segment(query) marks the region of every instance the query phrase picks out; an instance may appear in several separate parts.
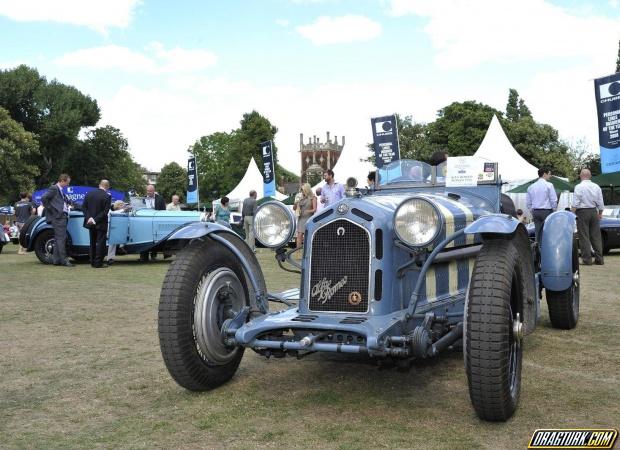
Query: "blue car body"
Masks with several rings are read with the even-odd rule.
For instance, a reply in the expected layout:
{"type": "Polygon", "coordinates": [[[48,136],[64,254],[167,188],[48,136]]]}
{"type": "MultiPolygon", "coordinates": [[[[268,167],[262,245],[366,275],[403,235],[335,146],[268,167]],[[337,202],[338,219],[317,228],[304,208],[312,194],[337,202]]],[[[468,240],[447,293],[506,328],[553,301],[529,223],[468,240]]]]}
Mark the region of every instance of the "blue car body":
{"type": "Polygon", "coordinates": [[[564,211],[549,215],[545,226],[561,244],[543,242],[541,251],[530,240],[525,226],[512,217],[501,213],[501,185],[496,164],[487,163],[472,185],[449,187],[439,178],[440,169],[415,161],[397,161],[378,173],[379,189],[373,190],[347,189],[347,197],[308,218],[304,232],[303,252],[300,263],[284,247],[294,230],[295,217],[286,218],[286,207],[271,201],[260,206],[254,218],[255,234],[262,243],[275,249],[279,265],[287,262],[301,274],[299,288],[282,293],[267,293],[263,274],[252,250],[229,230],[216,224],[194,223],[179,229],[168,238],[179,248],[186,246],[168,272],[160,300],[159,328],[162,353],[169,372],[179,384],[191,390],[208,390],[232,378],[245,347],[267,357],[302,356],[314,352],[351,353],[406,364],[413,360],[434,356],[444,349],[462,342],[472,401],[479,416],[487,420],[507,420],[516,408],[521,376],[521,339],[535,329],[539,318],[542,289],[546,289],[552,324],[561,328],[574,328],[578,314],[578,286],[579,264],[575,265],[574,214],[564,211]],[[288,308],[269,311],[269,302],[285,303],[288,308]],[[188,286],[179,289],[179,279],[187,280],[188,286]]]}
{"type": "MultiPolygon", "coordinates": [[[[122,245],[126,253],[135,254],[147,251],[155,251],[164,250],[167,236],[178,228],[191,222],[200,221],[203,216],[199,211],[161,211],[150,209],[139,209],[135,211],[110,214],[107,244],[113,244],[122,245]]],[[[51,263],[51,256],[53,252],[54,239],[52,226],[46,222],[45,218],[41,217],[34,220],[26,225],[23,232],[24,247],[29,251],[34,251],[42,263],[51,263]]],[[[83,227],[84,217],[82,211],[70,211],[67,226],[67,255],[76,259],[87,259],[89,252],[89,230],[83,227]]]]}

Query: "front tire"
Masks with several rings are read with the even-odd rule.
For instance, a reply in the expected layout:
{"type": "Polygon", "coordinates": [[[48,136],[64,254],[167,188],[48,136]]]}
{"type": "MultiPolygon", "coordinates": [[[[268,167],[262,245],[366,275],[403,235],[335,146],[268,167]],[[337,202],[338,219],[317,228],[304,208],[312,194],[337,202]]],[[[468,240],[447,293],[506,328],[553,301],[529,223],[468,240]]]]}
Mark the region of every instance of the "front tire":
{"type": "Polygon", "coordinates": [[[573,245],[572,261],[573,277],[572,285],[566,290],[562,291],[555,291],[545,290],[550,320],[553,327],[566,330],[575,328],[577,324],[579,315],[580,286],[579,258],[578,258],[577,244],[574,240],[573,245]]]}
{"type": "Polygon", "coordinates": [[[47,264],[53,264],[53,256],[55,241],[54,232],[48,229],[41,232],[36,238],[34,244],[34,250],[37,257],[42,263],[47,264]]]}
{"type": "Polygon", "coordinates": [[[221,328],[224,321],[235,316],[240,310],[248,304],[248,292],[241,264],[232,253],[221,244],[216,242],[206,241],[191,244],[180,252],[170,266],[164,280],[160,297],[158,326],[161,352],[168,371],[178,384],[191,391],[202,391],[214,388],[230,380],[236,371],[243,355],[244,347],[229,348],[224,345],[221,335],[221,328]]]}
{"type": "Polygon", "coordinates": [[[532,275],[526,273],[519,257],[519,253],[513,241],[505,239],[493,239],[485,242],[475,264],[466,301],[464,340],[464,355],[471,402],[477,414],[481,419],[489,421],[505,421],[513,415],[519,401],[521,379],[523,325],[521,321],[527,288],[526,283],[532,275]]]}

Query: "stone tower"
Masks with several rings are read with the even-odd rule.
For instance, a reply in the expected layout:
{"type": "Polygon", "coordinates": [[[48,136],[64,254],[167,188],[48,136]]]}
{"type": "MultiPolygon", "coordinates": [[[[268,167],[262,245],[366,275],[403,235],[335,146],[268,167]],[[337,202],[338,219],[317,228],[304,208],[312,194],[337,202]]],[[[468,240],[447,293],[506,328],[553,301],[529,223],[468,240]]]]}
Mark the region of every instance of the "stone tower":
{"type": "Polygon", "coordinates": [[[301,183],[309,182],[312,186],[323,178],[323,172],[328,169],[333,169],[339,158],[345,144],[345,137],[342,135],[342,143],[339,144],[337,135],[332,142],[330,136],[330,132],[326,132],[326,143],[321,143],[319,139],[315,136],[308,138],[308,144],[304,143],[303,133],[300,133],[300,142],[301,164],[302,169],[301,178],[301,183]]]}

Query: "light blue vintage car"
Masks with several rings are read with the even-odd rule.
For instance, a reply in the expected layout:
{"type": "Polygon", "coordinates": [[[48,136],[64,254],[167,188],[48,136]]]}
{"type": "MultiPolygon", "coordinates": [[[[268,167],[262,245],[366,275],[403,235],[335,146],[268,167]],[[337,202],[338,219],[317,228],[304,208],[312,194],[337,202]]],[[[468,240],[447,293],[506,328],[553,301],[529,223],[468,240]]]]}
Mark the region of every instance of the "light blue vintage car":
{"type": "MultiPolygon", "coordinates": [[[[124,251],[129,254],[136,254],[146,251],[160,251],[173,252],[174,248],[166,248],[166,238],[178,228],[189,223],[206,219],[205,215],[197,211],[161,211],[150,209],[133,209],[129,211],[110,214],[110,224],[107,243],[123,245],[124,251]]],[[[41,217],[33,217],[25,224],[20,237],[23,246],[29,251],[33,251],[42,263],[51,264],[55,241],[52,227],[41,217]]],[[[89,252],[89,231],[82,226],[84,217],[82,211],[70,211],[67,229],[67,255],[76,260],[87,260],[89,252]]]]}
{"type": "Polygon", "coordinates": [[[574,215],[564,211],[551,214],[546,222],[541,251],[528,237],[525,227],[511,216],[500,213],[501,182],[495,164],[487,162],[465,186],[452,187],[468,170],[449,173],[421,162],[404,160],[392,163],[378,172],[378,187],[373,190],[361,190],[348,183],[347,197],[317,214],[307,221],[301,263],[284,247],[295,231],[295,218],[287,208],[276,202],[262,204],[255,216],[255,233],[261,244],[274,249],[279,264],[300,274],[299,289],[280,294],[268,293],[263,274],[254,254],[240,238],[217,224],[193,223],[174,232],[168,239],[181,249],[163,281],[159,309],[159,334],[162,356],[175,382],[192,391],[210,390],[233,378],[246,347],[266,357],[301,356],[314,352],[358,354],[393,362],[396,366],[408,366],[413,360],[433,357],[445,349],[462,347],[471,402],[480,419],[503,422],[514,414],[520,396],[523,340],[536,327],[544,288],[552,326],[569,330],[577,325],[579,309],[579,268],[574,237],[574,215]],[[270,310],[270,302],[285,303],[287,309],[270,310]]]}

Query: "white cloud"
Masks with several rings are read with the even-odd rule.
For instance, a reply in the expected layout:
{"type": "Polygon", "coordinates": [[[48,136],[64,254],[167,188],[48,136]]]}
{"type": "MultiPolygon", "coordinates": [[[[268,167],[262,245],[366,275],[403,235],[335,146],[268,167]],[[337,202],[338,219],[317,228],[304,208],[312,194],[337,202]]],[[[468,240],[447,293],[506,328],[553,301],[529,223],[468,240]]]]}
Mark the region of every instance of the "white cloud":
{"type": "Polygon", "coordinates": [[[276,19],[275,23],[278,25],[282,27],[287,27],[290,25],[290,21],[286,19],[276,19]]]}
{"type": "Polygon", "coordinates": [[[131,22],[135,8],[140,4],[142,0],[117,0],[95,1],[73,0],[0,0],[0,15],[5,16],[13,20],[23,22],[48,21],[87,27],[102,33],[106,33],[107,29],[112,27],[121,28],[126,28],[131,22]]]}
{"type": "Polygon", "coordinates": [[[133,51],[125,47],[113,45],[104,46],[77,50],[66,54],[55,60],[55,63],[62,66],[79,67],[101,70],[106,69],[120,70],[130,72],[146,72],[155,70],[155,62],[150,58],[141,53],[133,51]]]}
{"type": "Polygon", "coordinates": [[[337,17],[321,16],[314,22],[310,24],[296,27],[296,31],[302,36],[317,45],[321,45],[341,43],[360,42],[372,40],[381,34],[382,28],[380,24],[364,16],[350,15],[337,17]]]}
{"type": "Polygon", "coordinates": [[[473,2],[466,0],[437,0],[430,2],[423,0],[391,0],[391,14],[399,16],[412,14],[428,19],[424,30],[429,36],[436,52],[435,63],[443,69],[459,69],[470,68],[486,62],[510,63],[543,60],[551,58],[593,58],[614,55],[620,32],[620,19],[591,15],[579,15],[543,0],[500,1],[496,0],[480,0],[473,2]]]}
{"type": "Polygon", "coordinates": [[[178,47],[168,50],[160,42],[153,42],[147,48],[147,53],[137,52],[125,47],[110,45],[77,50],[66,54],[56,59],[55,63],[61,66],[74,67],[102,70],[119,70],[128,72],[161,73],[178,73],[199,71],[215,65],[217,61],[216,55],[209,51],[198,49],[183,49],[178,47]]]}

